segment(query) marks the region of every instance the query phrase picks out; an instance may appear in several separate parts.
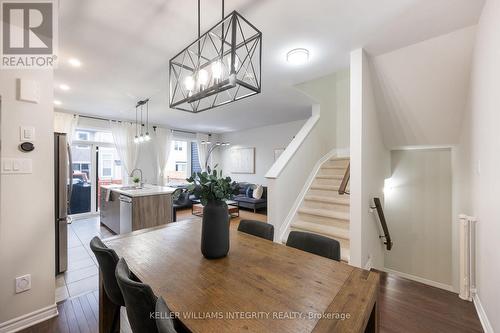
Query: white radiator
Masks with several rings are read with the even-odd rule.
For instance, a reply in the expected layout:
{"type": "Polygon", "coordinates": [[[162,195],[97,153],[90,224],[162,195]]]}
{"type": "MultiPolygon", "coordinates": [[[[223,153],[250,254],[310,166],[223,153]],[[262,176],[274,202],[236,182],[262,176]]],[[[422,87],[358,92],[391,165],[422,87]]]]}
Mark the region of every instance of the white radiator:
{"type": "Polygon", "coordinates": [[[477,218],[461,214],[459,216],[459,280],[460,290],[459,297],[465,300],[472,301],[472,292],[475,288],[475,225],[477,218]]]}

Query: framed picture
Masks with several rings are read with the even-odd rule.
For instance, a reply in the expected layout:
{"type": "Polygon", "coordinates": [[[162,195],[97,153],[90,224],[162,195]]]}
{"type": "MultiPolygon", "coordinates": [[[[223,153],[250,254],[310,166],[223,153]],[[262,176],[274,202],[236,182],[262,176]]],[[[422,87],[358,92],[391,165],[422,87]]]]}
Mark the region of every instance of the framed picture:
{"type": "Polygon", "coordinates": [[[285,150],[285,148],[278,148],[274,149],[274,161],[276,161],[285,150]]]}
{"type": "Polygon", "coordinates": [[[242,147],[235,148],[237,147],[231,149],[231,161],[232,165],[231,168],[231,172],[237,174],[255,174],[255,147],[240,148],[242,147]]]}

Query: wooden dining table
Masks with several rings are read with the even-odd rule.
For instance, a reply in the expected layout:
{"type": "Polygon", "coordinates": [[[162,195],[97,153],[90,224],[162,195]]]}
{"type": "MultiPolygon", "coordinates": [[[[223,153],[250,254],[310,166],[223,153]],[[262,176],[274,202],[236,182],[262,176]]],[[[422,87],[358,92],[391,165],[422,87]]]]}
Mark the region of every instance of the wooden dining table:
{"type": "MultiPolygon", "coordinates": [[[[124,257],[131,271],[140,281],[149,285],[157,296],[162,296],[170,309],[190,332],[302,332],[378,332],[378,312],[377,303],[379,279],[378,273],[365,270],[240,232],[233,226],[230,231],[230,250],[226,257],[214,260],[205,259],[200,251],[201,221],[188,221],[168,224],[164,226],[142,230],[106,239],[105,244],[116,251],[119,257],[124,257]]],[[[106,296],[100,278],[99,317],[100,333],[108,332],[115,312],[119,311],[106,296]]]]}

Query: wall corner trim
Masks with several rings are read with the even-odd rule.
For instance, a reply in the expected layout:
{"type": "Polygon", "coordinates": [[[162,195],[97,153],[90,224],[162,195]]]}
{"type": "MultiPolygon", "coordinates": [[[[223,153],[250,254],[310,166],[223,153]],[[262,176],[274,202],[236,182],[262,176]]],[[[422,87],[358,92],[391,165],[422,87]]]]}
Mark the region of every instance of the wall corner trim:
{"type": "Polygon", "coordinates": [[[0,333],[13,333],[32,326],[36,324],[44,321],[59,315],[58,314],[57,306],[55,303],[51,305],[21,316],[12,319],[2,323],[0,323],[0,333]]]}
{"type": "Polygon", "coordinates": [[[473,298],[473,302],[475,307],[482,326],[485,333],[494,333],[494,331],[492,326],[488,318],[484,308],[479,298],[479,295],[475,292],[474,291],[473,298]]]}

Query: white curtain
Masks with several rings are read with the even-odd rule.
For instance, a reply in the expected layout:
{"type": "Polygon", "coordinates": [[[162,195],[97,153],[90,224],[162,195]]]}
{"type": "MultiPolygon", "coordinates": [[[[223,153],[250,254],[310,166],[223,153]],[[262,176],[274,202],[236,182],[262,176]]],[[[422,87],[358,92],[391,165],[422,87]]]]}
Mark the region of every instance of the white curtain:
{"type": "Polygon", "coordinates": [[[200,166],[202,170],[202,171],[206,171],[206,167],[205,165],[208,153],[209,145],[205,144],[202,144],[202,141],[206,141],[208,140],[208,136],[207,134],[197,133],[196,135],[196,139],[198,151],[198,155],[200,166]]]}
{"type": "Polygon", "coordinates": [[[74,132],[78,123],[79,116],[71,114],[59,112],[54,112],[54,132],[61,133],[67,133],[67,141],[70,145],[73,138],[74,132]]]}
{"type": "Polygon", "coordinates": [[[156,149],[157,165],[157,184],[161,186],[166,185],[165,175],[165,171],[171,148],[172,138],[172,130],[158,127],[155,131],[155,133],[153,136],[153,143],[156,149]]]}
{"type": "Polygon", "coordinates": [[[134,143],[135,131],[135,125],[125,122],[121,122],[110,121],[110,128],[111,128],[115,145],[123,166],[127,176],[122,177],[126,184],[128,182],[129,176],[131,171],[136,168],[138,153],[138,145],[134,143]]]}

